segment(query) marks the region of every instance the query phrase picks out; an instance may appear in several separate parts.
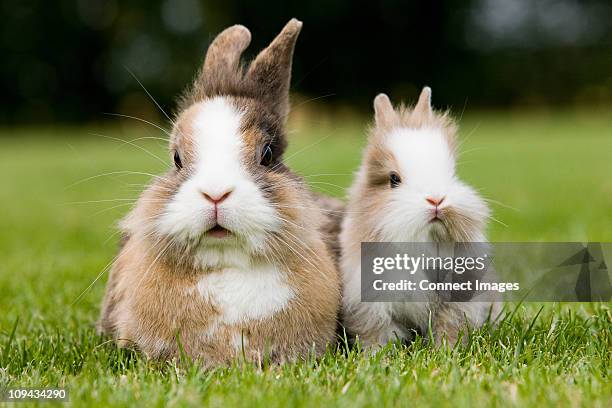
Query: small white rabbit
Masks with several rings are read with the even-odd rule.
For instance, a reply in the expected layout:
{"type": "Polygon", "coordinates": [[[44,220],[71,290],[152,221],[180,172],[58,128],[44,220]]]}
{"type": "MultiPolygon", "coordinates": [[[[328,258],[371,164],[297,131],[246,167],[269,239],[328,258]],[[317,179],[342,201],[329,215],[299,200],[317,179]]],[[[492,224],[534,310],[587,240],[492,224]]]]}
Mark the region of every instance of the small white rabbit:
{"type": "Polygon", "coordinates": [[[437,343],[445,336],[450,343],[455,343],[461,330],[467,326],[481,325],[488,317],[491,305],[486,303],[396,302],[361,302],[361,242],[486,242],[485,232],[489,210],[484,200],[470,187],[458,179],[455,170],[456,144],[456,126],[447,113],[435,113],[430,105],[431,89],[425,86],[417,103],[412,109],[401,106],[395,110],[386,94],[380,94],[374,99],[375,124],[371,130],[360,168],[349,194],[349,199],[340,235],[341,255],[341,269],[343,277],[343,321],[349,333],[357,335],[364,346],[381,345],[395,339],[410,340],[416,332],[427,335],[431,315],[432,332],[437,343]]]}

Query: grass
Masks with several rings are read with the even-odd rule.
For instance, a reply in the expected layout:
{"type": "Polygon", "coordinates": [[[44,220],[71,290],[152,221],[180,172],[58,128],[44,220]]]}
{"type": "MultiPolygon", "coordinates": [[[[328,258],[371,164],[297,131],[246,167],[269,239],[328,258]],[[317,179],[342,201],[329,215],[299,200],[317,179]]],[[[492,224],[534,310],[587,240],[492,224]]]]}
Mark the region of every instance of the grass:
{"type": "MultiPolygon", "coordinates": [[[[163,171],[167,155],[162,142],[146,139],[136,142],[163,160],[121,141],[141,137],[160,137],[159,131],[120,124],[111,128],[89,127],[85,129],[4,129],[0,134],[0,385],[27,387],[60,386],[68,388],[72,405],[155,406],[209,405],[214,406],[391,406],[395,405],[458,406],[484,405],[608,406],[612,400],[612,309],[609,304],[543,304],[511,305],[506,319],[494,330],[474,332],[467,347],[435,350],[420,341],[407,348],[391,345],[373,357],[354,350],[347,354],[331,351],[322,359],[260,370],[240,365],[206,372],[195,364],[178,367],[175,363],[155,364],[129,351],[119,350],[95,334],[94,326],[107,275],[86,290],[116,253],[115,222],[125,213],[150,176],[116,172],[131,171],[154,174],[163,171]],[[91,131],[108,137],[90,135],[91,131]]],[[[500,204],[493,204],[495,218],[504,223],[492,223],[488,234],[493,241],[612,241],[612,118],[587,113],[495,114],[491,113],[462,119],[462,154],[458,168],[462,177],[500,204]]],[[[327,123],[295,120],[288,161],[295,170],[305,175],[314,188],[341,197],[359,161],[366,122],[355,118],[327,123]]]]}

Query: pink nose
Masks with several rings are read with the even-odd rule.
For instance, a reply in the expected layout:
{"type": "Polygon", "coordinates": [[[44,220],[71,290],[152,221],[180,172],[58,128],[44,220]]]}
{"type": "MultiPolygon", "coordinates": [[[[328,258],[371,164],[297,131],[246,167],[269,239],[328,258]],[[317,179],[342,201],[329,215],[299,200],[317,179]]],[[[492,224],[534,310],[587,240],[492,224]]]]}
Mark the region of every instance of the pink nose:
{"type": "Polygon", "coordinates": [[[428,197],[427,196],[426,201],[432,205],[432,206],[437,207],[444,201],[445,197],[437,198],[428,197]]]}
{"type": "Polygon", "coordinates": [[[228,191],[224,192],[226,193],[218,194],[211,194],[204,192],[202,192],[202,194],[206,200],[207,200],[215,205],[219,204],[228,198],[232,192],[232,190],[228,191]]]}

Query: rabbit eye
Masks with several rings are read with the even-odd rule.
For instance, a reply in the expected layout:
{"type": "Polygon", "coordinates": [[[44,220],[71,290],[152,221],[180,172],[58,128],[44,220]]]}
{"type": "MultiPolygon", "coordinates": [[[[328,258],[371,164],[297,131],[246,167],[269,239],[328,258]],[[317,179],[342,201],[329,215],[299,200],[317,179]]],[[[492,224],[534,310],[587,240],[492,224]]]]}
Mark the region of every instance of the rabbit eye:
{"type": "Polygon", "coordinates": [[[272,163],[273,157],[273,153],[270,144],[266,143],[263,148],[262,151],[260,161],[260,165],[264,166],[268,166],[272,163]]]}
{"type": "Polygon", "coordinates": [[[400,177],[397,173],[393,172],[391,172],[389,178],[391,188],[393,188],[398,187],[401,182],[401,178],[400,177]]]}
{"type": "Polygon", "coordinates": [[[182,169],[183,165],[179,154],[178,151],[174,151],[174,163],[177,168],[178,169],[182,169]]]}

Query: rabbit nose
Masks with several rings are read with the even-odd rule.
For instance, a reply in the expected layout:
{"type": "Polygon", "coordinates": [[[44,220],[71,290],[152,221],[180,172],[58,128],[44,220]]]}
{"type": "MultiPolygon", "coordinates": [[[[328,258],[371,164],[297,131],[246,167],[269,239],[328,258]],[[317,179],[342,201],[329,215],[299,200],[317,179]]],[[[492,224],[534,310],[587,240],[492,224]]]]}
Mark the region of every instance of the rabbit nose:
{"type": "Polygon", "coordinates": [[[426,201],[432,205],[432,206],[437,207],[441,205],[445,198],[445,196],[444,196],[440,198],[436,198],[428,197],[427,196],[426,201]]]}
{"type": "Polygon", "coordinates": [[[212,193],[202,192],[202,194],[206,200],[207,200],[215,205],[218,205],[229,197],[233,190],[229,190],[225,192],[220,194],[216,194],[212,193]]]}

